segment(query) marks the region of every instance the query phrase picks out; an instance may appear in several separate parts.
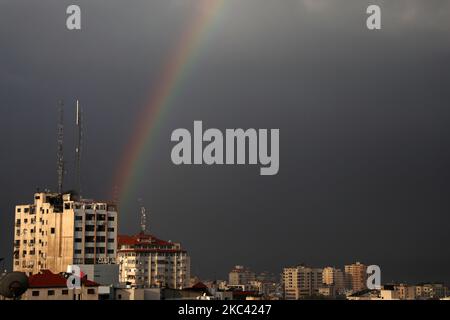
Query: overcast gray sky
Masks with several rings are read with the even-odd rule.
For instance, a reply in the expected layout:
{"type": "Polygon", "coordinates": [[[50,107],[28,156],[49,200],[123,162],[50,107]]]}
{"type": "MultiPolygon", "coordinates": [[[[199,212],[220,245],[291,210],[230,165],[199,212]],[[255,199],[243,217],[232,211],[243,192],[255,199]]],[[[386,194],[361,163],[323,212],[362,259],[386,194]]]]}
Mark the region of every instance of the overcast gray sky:
{"type": "MultiPolygon", "coordinates": [[[[450,155],[450,0],[394,0],[390,1],[332,0],[226,0],[222,11],[203,40],[195,60],[159,129],[155,145],[145,157],[145,164],[135,199],[121,206],[120,232],[137,233],[139,225],[138,197],[142,198],[150,213],[150,231],[159,237],[181,242],[192,256],[192,275],[223,278],[234,264],[245,264],[257,271],[281,272],[282,267],[302,262],[315,266],[342,265],[356,260],[381,266],[383,281],[450,281],[449,229],[450,155]],[[227,128],[280,128],[280,170],[277,176],[260,176],[256,166],[174,166],[170,159],[170,134],[176,127],[192,128],[193,120],[202,120],[204,127],[227,128]],[[382,9],[382,30],[373,32],[365,28],[366,9],[369,4],[380,4],[382,9]]],[[[85,147],[83,151],[83,192],[86,197],[101,199],[109,197],[114,175],[141,111],[160,78],[159,71],[185,28],[198,12],[198,0],[117,1],[0,0],[0,144],[2,151],[0,162],[0,254],[11,261],[14,205],[30,202],[37,187],[56,189],[56,100],[62,97],[66,102],[66,132],[67,188],[73,183],[73,131],[70,105],[78,97],[83,104],[85,119],[85,147]],[[82,12],[82,31],[72,32],[65,29],[66,7],[73,3],[80,5],[82,12]]]]}

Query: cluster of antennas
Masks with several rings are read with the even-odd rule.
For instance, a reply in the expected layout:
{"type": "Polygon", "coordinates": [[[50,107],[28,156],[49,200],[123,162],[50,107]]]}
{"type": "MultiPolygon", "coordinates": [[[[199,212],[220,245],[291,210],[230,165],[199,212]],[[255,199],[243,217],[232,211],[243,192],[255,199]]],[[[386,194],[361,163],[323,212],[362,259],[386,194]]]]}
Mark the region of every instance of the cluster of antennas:
{"type": "MultiPolygon", "coordinates": [[[[58,100],[58,108],[59,118],[57,126],[57,189],[58,193],[63,193],[65,171],[64,148],[64,104],[63,100],[58,100]]],[[[75,161],[75,176],[76,190],[78,194],[81,194],[81,162],[82,132],[82,111],[78,100],[76,100],[76,120],[75,118],[76,132],[75,161]]]]}

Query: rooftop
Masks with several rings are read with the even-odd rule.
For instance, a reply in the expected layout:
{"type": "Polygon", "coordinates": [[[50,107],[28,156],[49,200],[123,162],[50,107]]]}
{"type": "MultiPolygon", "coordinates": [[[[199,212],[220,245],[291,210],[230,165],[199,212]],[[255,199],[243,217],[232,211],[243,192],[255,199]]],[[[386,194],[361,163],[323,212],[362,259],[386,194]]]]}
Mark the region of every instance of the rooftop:
{"type": "MultiPolygon", "coordinates": [[[[28,278],[29,288],[48,288],[67,287],[67,279],[64,274],[57,274],[53,273],[49,270],[43,269],[40,273],[32,275],[28,278]]],[[[88,280],[85,276],[81,280],[82,284],[87,287],[96,287],[100,285],[95,282],[88,280]]]]}

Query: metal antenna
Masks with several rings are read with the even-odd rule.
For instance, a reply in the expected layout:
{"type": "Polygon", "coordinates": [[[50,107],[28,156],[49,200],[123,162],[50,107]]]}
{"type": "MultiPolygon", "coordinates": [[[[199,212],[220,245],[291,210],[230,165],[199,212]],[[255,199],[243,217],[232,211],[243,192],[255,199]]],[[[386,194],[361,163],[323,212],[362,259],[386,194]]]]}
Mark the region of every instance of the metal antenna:
{"type": "Polygon", "coordinates": [[[146,209],[143,205],[141,208],[141,230],[144,234],[146,231],[146,209]]]}
{"type": "Polygon", "coordinates": [[[146,232],[146,219],[147,217],[146,210],[145,206],[142,205],[142,199],[140,199],[138,200],[141,205],[141,211],[140,209],[141,214],[140,221],[141,232],[144,233],[146,232]]]}
{"type": "Polygon", "coordinates": [[[77,138],[77,142],[75,150],[76,154],[75,175],[76,173],[76,187],[79,195],[81,196],[81,161],[82,139],[82,112],[81,108],[79,104],[79,100],[77,100],[76,103],[76,120],[77,138]]]}
{"type": "Polygon", "coordinates": [[[64,120],[63,105],[63,101],[59,99],[58,103],[58,107],[59,117],[57,128],[57,189],[58,193],[62,193],[63,188],[64,172],[64,156],[63,152],[64,132],[64,120]]]}

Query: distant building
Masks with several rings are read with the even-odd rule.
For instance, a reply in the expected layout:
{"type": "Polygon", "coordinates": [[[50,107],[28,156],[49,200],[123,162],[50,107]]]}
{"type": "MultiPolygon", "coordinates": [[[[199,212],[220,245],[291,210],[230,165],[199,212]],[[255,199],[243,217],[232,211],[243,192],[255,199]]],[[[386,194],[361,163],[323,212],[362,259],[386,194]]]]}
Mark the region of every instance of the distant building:
{"type": "Polygon", "coordinates": [[[400,284],[395,286],[395,289],[398,293],[398,298],[401,300],[415,300],[416,298],[416,287],[405,284],[400,284]]]}
{"type": "Polygon", "coordinates": [[[437,299],[446,297],[449,294],[448,289],[444,284],[440,283],[422,283],[415,286],[415,290],[416,298],[427,299],[437,299]]]}
{"type": "Polygon", "coordinates": [[[34,203],[16,206],[15,213],[14,246],[13,267],[14,271],[22,271],[29,275],[38,273],[44,268],[56,273],[67,271],[67,265],[80,264],[99,264],[115,262],[117,242],[117,210],[115,205],[105,202],[96,202],[92,200],[79,199],[71,194],[62,194],[46,192],[39,192],[34,194],[34,203]]]}
{"type": "Polygon", "coordinates": [[[367,277],[367,266],[358,262],[355,263],[350,265],[345,265],[345,276],[348,282],[349,288],[354,292],[362,291],[363,290],[367,289],[366,283],[367,277]]]}
{"type": "Polygon", "coordinates": [[[324,267],[322,274],[322,280],[324,285],[329,286],[333,286],[335,292],[339,293],[343,293],[345,290],[345,276],[344,272],[340,269],[339,269],[332,267],[326,267],[325,269],[324,267]]]}
{"type": "Polygon", "coordinates": [[[140,233],[134,236],[119,236],[118,241],[119,245],[117,258],[119,264],[120,282],[129,284],[132,287],[158,287],[178,289],[189,287],[190,279],[190,258],[186,252],[179,243],[161,240],[149,234],[140,233]]]}
{"type": "Polygon", "coordinates": [[[300,266],[284,268],[283,272],[283,276],[284,290],[285,299],[290,300],[296,300],[313,296],[319,294],[319,288],[322,287],[322,274],[323,270],[319,268],[313,268],[300,265],[300,266]]]}
{"type": "Polygon", "coordinates": [[[250,282],[255,280],[256,278],[255,273],[241,265],[237,265],[230,271],[229,276],[229,285],[232,286],[245,286],[250,284],[250,282]]]}
{"type": "Polygon", "coordinates": [[[77,289],[69,289],[67,286],[67,278],[62,274],[55,274],[48,270],[42,270],[37,274],[31,275],[28,280],[29,284],[29,287],[26,292],[22,295],[21,299],[26,300],[99,300],[99,291],[98,293],[99,284],[84,278],[81,279],[81,288],[77,289]]]}

